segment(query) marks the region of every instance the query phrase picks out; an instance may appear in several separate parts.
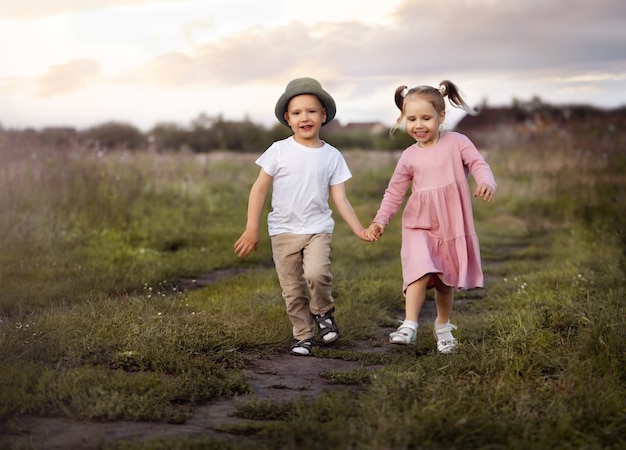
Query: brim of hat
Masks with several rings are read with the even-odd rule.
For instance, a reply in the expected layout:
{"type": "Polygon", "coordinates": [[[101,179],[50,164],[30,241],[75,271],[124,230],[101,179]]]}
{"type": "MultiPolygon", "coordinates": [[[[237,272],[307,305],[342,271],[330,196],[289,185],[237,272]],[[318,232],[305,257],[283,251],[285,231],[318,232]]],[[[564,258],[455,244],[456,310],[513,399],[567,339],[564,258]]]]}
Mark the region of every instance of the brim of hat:
{"type": "Polygon", "coordinates": [[[294,97],[298,95],[304,95],[309,94],[314,95],[320,99],[326,110],[327,117],[325,122],[321,125],[324,126],[333,120],[336,114],[336,105],[334,100],[329,93],[322,89],[314,92],[305,91],[291,92],[287,92],[283,93],[277,102],[275,109],[275,115],[279,122],[288,127],[290,127],[283,114],[286,112],[289,101],[294,97]]]}

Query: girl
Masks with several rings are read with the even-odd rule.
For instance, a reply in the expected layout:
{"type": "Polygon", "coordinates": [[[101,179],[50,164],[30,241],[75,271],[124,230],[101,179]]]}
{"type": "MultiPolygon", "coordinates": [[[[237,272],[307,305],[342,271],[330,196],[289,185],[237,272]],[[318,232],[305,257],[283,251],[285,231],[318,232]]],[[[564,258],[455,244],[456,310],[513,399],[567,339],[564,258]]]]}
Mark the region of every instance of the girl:
{"type": "Polygon", "coordinates": [[[401,258],[403,274],[403,292],[405,296],[405,319],[397,330],[390,334],[390,343],[407,345],[415,343],[419,315],[425,300],[427,290],[434,287],[437,313],[434,329],[438,352],[449,353],[456,347],[456,341],[451,332],[457,327],[449,322],[455,289],[466,289],[483,286],[479,246],[474,226],[468,180],[469,172],[474,177],[477,187],[473,195],[491,201],[497,186],[490,167],[468,138],[456,132],[441,132],[441,126],[445,118],[444,96],[456,107],[472,112],[460,95],[458,88],[451,81],[443,80],[439,87],[421,86],[408,90],[405,85],[396,89],[395,102],[401,113],[392,131],[405,124],[406,132],[417,141],[405,150],[400,157],[373,222],[367,231],[374,240],[381,236],[390,220],[399,209],[410,185],[412,191],[402,214],[402,237],[401,258]]]}

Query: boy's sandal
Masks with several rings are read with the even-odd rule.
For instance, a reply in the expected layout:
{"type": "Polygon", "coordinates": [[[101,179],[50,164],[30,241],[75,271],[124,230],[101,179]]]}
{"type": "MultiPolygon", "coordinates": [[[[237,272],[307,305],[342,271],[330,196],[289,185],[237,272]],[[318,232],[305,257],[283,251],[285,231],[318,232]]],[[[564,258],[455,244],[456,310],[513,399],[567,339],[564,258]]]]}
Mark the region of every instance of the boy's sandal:
{"type": "Polygon", "coordinates": [[[299,340],[294,340],[291,346],[291,351],[290,349],[292,355],[301,356],[307,356],[311,355],[313,342],[312,337],[307,339],[299,340]]]}
{"type": "Polygon", "coordinates": [[[323,315],[313,315],[315,322],[316,320],[319,336],[324,344],[329,344],[336,341],[339,337],[339,330],[337,325],[332,314],[336,309],[333,307],[323,315]]]}
{"type": "Polygon", "coordinates": [[[414,344],[416,341],[417,327],[410,326],[403,323],[398,329],[390,334],[390,344],[410,345],[414,344]]]}
{"type": "Polygon", "coordinates": [[[438,327],[435,325],[433,333],[437,341],[437,348],[440,353],[448,354],[452,352],[456,347],[457,343],[457,339],[453,337],[450,339],[443,338],[439,335],[445,333],[449,333],[458,328],[454,325],[449,323],[441,327],[438,327]]]}

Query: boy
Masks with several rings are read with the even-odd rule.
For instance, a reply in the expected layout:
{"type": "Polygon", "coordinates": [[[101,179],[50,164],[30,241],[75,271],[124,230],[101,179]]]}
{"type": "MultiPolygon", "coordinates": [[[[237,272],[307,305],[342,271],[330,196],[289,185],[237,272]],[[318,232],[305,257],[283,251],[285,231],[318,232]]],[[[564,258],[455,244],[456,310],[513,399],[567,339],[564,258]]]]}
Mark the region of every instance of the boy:
{"type": "Polygon", "coordinates": [[[238,257],[245,257],[258,248],[260,216],[268,190],[272,188],[272,209],[267,218],[275,266],[289,318],[293,327],[293,343],[290,350],[293,355],[307,356],[311,354],[316,323],[321,343],[329,344],[339,339],[339,330],[333,316],[335,309],[332,294],[332,276],[330,272],[330,246],[334,223],[328,201],[329,193],[339,213],[357,237],[369,241],[369,236],[357,217],[346,195],[344,184],[351,176],[348,166],[338,150],[320,139],[319,130],[336,116],[336,105],[330,94],[324,90],[317,80],[310,78],[298,78],[290,82],[276,104],[275,115],[280,122],[292,129],[293,135],[283,140],[275,142],[255,161],[261,168],[259,175],[252,187],[249,198],[246,229],[233,246],[238,257]]]}

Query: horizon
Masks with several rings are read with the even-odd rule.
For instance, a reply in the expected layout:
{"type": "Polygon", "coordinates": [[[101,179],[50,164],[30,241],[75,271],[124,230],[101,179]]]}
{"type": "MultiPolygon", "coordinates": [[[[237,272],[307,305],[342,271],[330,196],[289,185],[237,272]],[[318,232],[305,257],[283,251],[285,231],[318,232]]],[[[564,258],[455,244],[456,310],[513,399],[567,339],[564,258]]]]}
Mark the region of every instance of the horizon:
{"type": "MultiPolygon", "coordinates": [[[[516,98],[527,99],[538,97],[550,104],[586,104],[600,108],[618,108],[626,104],[626,64],[621,43],[626,41],[626,3],[613,0],[600,0],[590,3],[579,0],[529,1],[493,0],[450,0],[444,4],[417,0],[374,0],[318,1],[314,6],[279,0],[269,0],[261,5],[251,0],[93,0],[24,0],[17,3],[0,0],[0,39],[6,43],[0,50],[0,123],[9,128],[52,126],[84,127],[115,120],[146,129],[163,122],[188,123],[202,113],[236,121],[246,118],[269,127],[274,124],[273,105],[291,79],[306,75],[317,78],[337,102],[340,122],[392,122],[397,117],[392,95],[398,85],[438,84],[444,78],[458,85],[470,105],[508,105],[516,98]]],[[[451,124],[461,115],[452,108],[448,108],[451,124]]]]}
{"type": "MultiPolygon", "coordinates": [[[[127,121],[112,119],[96,123],[81,127],[69,124],[65,125],[48,125],[44,124],[40,126],[6,127],[0,120],[0,130],[11,131],[20,131],[33,130],[37,131],[71,129],[77,131],[82,131],[103,125],[112,123],[129,125],[138,129],[143,133],[147,133],[159,125],[168,124],[172,124],[184,127],[191,124],[196,119],[204,114],[206,117],[224,120],[225,122],[244,123],[248,121],[267,130],[281,124],[272,116],[275,122],[269,125],[251,120],[247,117],[243,117],[239,119],[233,118],[224,118],[222,114],[209,115],[203,112],[197,116],[192,118],[186,123],[167,120],[156,123],[145,129],[143,129],[132,123],[127,121]]],[[[540,99],[541,105],[559,109],[574,108],[591,108],[599,111],[608,112],[626,110],[626,103],[620,106],[612,107],[607,107],[599,106],[587,103],[548,103],[540,99]]],[[[383,125],[387,127],[391,127],[393,123],[376,120],[352,121],[345,121],[338,117],[334,117],[333,122],[338,122],[341,128],[355,124],[365,124],[370,123],[383,125]]],[[[509,109],[514,107],[516,101],[525,104],[531,103],[536,97],[532,99],[526,100],[514,97],[509,104],[496,105],[486,104],[477,115],[478,117],[482,111],[488,109],[509,109]]],[[[451,123],[446,119],[447,126],[445,128],[449,130],[454,129],[463,118],[470,115],[463,111],[454,109],[461,114],[451,123]]],[[[450,113],[447,107],[446,113],[449,117],[450,113]]]]}

